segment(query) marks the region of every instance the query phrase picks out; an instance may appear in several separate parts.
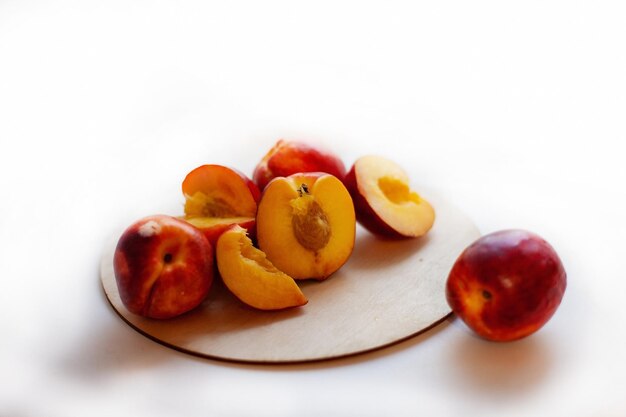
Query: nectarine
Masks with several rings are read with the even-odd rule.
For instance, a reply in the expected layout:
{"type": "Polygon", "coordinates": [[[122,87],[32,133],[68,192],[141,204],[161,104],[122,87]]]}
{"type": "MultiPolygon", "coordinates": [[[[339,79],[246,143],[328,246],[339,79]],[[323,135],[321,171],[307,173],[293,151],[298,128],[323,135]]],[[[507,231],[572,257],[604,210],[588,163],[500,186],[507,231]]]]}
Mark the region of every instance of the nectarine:
{"type": "Polygon", "coordinates": [[[343,181],[346,172],[344,164],[339,157],[327,150],[301,142],[295,141],[289,141],[280,139],[268,152],[257,165],[253,173],[253,180],[262,191],[272,179],[278,177],[285,177],[293,174],[305,172],[324,172],[335,176],[343,181]]]}
{"type": "Polygon", "coordinates": [[[127,309],[134,314],[152,318],[163,319],[174,317],[197,307],[207,296],[213,280],[213,253],[211,245],[203,234],[196,228],[184,221],[166,215],[156,215],[139,220],[127,228],[120,237],[114,253],[114,272],[121,300],[127,309]]]}
{"type": "Polygon", "coordinates": [[[459,256],[449,274],[446,286],[446,297],[451,308],[471,329],[484,338],[495,341],[508,341],[523,338],[537,331],[552,317],[560,304],[566,288],[566,273],[559,257],[551,245],[536,234],[522,230],[505,230],[483,236],[466,248],[459,256]]]}
{"type": "Polygon", "coordinates": [[[346,176],[345,183],[353,199],[358,222],[373,233],[396,238],[401,237],[418,237],[427,233],[433,225],[435,218],[435,212],[430,203],[410,188],[408,175],[399,165],[392,161],[379,156],[365,156],[360,158],[355,162],[346,176]]]}
{"type": "Polygon", "coordinates": [[[354,208],[351,197],[342,182],[334,176],[326,173],[302,173],[273,179],[264,190],[257,214],[257,236],[259,248],[266,253],[269,260],[279,269],[295,279],[324,279],[340,268],[348,259],[354,248],[356,224],[354,208]]]}
{"type": "Polygon", "coordinates": [[[258,309],[267,310],[273,310],[304,305],[308,300],[292,278],[279,270],[268,260],[263,252],[253,246],[251,240],[247,237],[245,229],[235,225],[223,233],[218,240],[216,254],[218,269],[224,283],[231,292],[244,303],[258,309]]]}
{"type": "Polygon", "coordinates": [[[255,219],[257,208],[257,204],[260,199],[260,191],[253,181],[244,174],[235,169],[219,165],[202,165],[189,172],[182,183],[182,190],[185,197],[185,220],[202,230],[214,247],[221,233],[233,224],[237,224],[247,229],[254,236],[255,219]]]}

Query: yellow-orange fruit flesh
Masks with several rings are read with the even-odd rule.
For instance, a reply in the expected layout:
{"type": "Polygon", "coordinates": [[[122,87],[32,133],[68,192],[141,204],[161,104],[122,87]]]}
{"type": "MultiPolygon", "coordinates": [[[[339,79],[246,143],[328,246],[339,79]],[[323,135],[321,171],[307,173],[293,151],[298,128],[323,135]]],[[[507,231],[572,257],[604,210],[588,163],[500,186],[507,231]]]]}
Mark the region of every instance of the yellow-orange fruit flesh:
{"type": "Polygon", "coordinates": [[[430,203],[409,187],[409,179],[405,171],[394,162],[377,156],[366,156],[358,159],[346,180],[353,195],[360,220],[364,226],[373,231],[391,235],[396,234],[406,237],[418,237],[424,235],[432,228],[435,218],[435,212],[430,203]]]}
{"type": "Polygon", "coordinates": [[[224,283],[232,293],[244,303],[258,309],[267,310],[274,310],[305,305],[308,300],[292,278],[279,270],[268,260],[263,252],[253,246],[251,240],[247,237],[245,229],[238,226],[234,226],[222,234],[218,240],[216,253],[218,269],[224,283]]]}
{"type": "Polygon", "coordinates": [[[257,237],[259,246],[276,267],[296,279],[324,279],[340,268],[348,259],[352,252],[354,245],[356,222],[354,208],[351,197],[342,182],[332,175],[324,174],[300,174],[273,180],[266,188],[260,203],[257,218],[257,237]]]}
{"type": "Polygon", "coordinates": [[[191,171],[183,181],[182,188],[185,199],[185,216],[190,217],[254,217],[256,213],[258,194],[258,188],[242,174],[233,169],[218,165],[203,165],[191,171]]]}

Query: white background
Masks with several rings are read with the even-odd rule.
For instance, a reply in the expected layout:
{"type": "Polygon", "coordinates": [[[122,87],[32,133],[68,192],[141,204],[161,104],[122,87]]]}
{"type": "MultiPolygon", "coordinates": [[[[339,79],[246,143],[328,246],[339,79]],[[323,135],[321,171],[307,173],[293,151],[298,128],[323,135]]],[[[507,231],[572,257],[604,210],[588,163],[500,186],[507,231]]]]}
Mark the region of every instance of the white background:
{"type": "Polygon", "coordinates": [[[626,311],[625,302],[626,167],[622,143],[626,138],[626,8],[621,1],[437,1],[433,2],[147,1],[56,1],[0,0],[0,387],[0,416],[321,416],[621,416],[626,415],[626,311]],[[415,183],[434,188],[468,214],[483,233],[518,226],[545,236],[559,252],[568,272],[568,289],[558,314],[537,334],[513,344],[493,344],[474,337],[459,320],[450,320],[427,334],[382,351],[327,363],[281,367],[237,365],[193,358],[151,342],[125,325],[107,304],[99,284],[98,265],[105,240],[128,220],[159,212],[178,214],[182,208],[181,180],[188,171],[204,162],[230,165],[250,174],[256,163],[279,136],[331,146],[349,166],[360,154],[385,154],[405,167],[415,183]]]}

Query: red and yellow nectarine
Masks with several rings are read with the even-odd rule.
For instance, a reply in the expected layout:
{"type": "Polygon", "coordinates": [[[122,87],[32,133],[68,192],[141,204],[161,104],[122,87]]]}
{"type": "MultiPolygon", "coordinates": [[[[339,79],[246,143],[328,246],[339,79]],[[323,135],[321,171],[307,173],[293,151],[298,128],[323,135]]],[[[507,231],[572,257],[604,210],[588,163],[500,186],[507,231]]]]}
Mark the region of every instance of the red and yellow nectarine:
{"type": "Polygon", "coordinates": [[[346,172],[344,164],[339,157],[327,150],[301,142],[284,140],[280,139],[268,152],[257,165],[253,173],[253,180],[262,191],[272,179],[278,177],[286,177],[293,174],[305,172],[324,172],[335,176],[343,181],[346,172]]]}
{"type": "Polygon", "coordinates": [[[471,329],[484,338],[495,341],[509,341],[525,337],[537,331],[552,317],[560,304],[566,288],[566,273],[559,257],[550,244],[536,234],[522,230],[505,230],[483,236],[466,248],[459,256],[449,274],[446,286],[446,297],[451,308],[471,329]]]}
{"type": "Polygon", "coordinates": [[[260,192],[257,186],[244,174],[234,169],[219,165],[203,165],[191,171],[185,178],[182,184],[182,190],[185,197],[184,219],[203,231],[214,247],[221,233],[233,224],[237,224],[247,229],[254,236],[255,219],[257,208],[257,204],[260,199],[260,192]]]}
{"type": "Polygon", "coordinates": [[[231,292],[244,303],[258,309],[271,310],[281,309],[303,305],[307,303],[307,299],[292,278],[279,270],[268,260],[263,252],[253,246],[251,240],[247,237],[245,229],[235,225],[223,233],[218,240],[216,254],[218,269],[224,283],[231,292]]]}
{"type": "Polygon", "coordinates": [[[435,212],[430,203],[414,191],[410,189],[408,176],[402,168],[394,162],[379,156],[365,156],[358,159],[351,168],[346,177],[345,183],[354,201],[358,222],[373,233],[393,237],[418,237],[427,233],[431,228],[435,219],[435,212]]]}
{"type": "Polygon", "coordinates": [[[257,238],[260,249],[266,253],[269,260],[279,269],[295,279],[325,279],[342,266],[348,259],[354,247],[356,223],[353,203],[348,191],[340,180],[332,175],[324,173],[302,173],[273,179],[264,190],[257,214],[257,238]]]}
{"type": "Polygon", "coordinates": [[[213,251],[206,237],[196,228],[184,221],[170,216],[156,215],[139,220],[126,229],[119,240],[114,253],[114,272],[121,300],[128,310],[135,314],[152,318],[163,319],[174,317],[197,307],[207,296],[213,280],[213,251]]]}

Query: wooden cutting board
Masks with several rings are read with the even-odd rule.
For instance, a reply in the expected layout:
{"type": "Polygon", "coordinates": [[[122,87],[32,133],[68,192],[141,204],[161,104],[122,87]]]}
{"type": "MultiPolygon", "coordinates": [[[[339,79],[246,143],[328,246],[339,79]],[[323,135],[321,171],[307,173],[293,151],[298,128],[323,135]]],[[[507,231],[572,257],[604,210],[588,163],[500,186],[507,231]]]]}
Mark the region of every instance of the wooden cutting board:
{"type": "Polygon", "coordinates": [[[288,363],[326,360],[371,351],[393,344],[424,332],[444,320],[451,312],[445,298],[445,283],[450,268],[462,250],[480,236],[478,230],[464,214],[433,193],[424,196],[434,205],[437,216],[433,229],[423,238],[403,240],[387,240],[378,238],[358,226],[354,251],[349,261],[337,272],[324,282],[298,282],[309,301],[304,307],[275,312],[259,311],[245,305],[228,292],[220,280],[216,279],[207,300],[197,309],[177,318],[164,321],[142,318],[127,311],[121,302],[113,273],[113,254],[119,233],[106,245],[101,264],[101,280],[106,296],[115,310],[126,323],[142,334],[168,347],[198,356],[229,361],[260,363],[288,363]]]}

